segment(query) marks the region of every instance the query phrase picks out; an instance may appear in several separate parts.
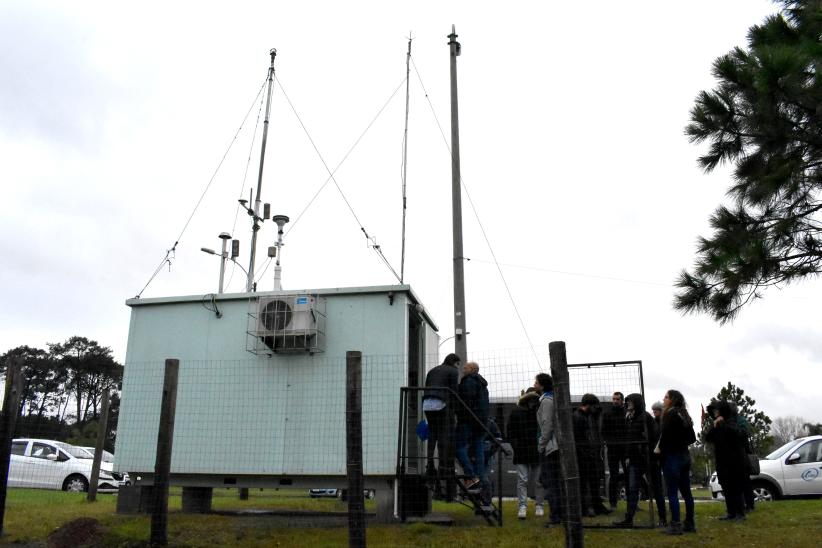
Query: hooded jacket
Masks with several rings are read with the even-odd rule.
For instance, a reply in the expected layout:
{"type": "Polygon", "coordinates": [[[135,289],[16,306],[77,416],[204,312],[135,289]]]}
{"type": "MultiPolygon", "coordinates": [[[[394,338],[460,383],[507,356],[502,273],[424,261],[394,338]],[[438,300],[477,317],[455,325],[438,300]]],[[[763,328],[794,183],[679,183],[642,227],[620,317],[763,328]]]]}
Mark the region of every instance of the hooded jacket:
{"type": "MultiPolygon", "coordinates": [[[[487,387],[487,381],[478,373],[473,373],[463,377],[458,386],[458,394],[469,410],[481,421],[482,425],[486,425],[489,414],[489,397],[487,387]]],[[[469,423],[474,431],[485,431],[461,405],[457,405],[457,416],[460,422],[469,423]]]]}
{"type": "Polygon", "coordinates": [[[705,432],[705,441],[712,444],[714,449],[717,473],[721,476],[732,476],[742,478],[747,470],[747,459],[745,450],[747,439],[747,433],[740,429],[736,414],[729,402],[722,400],[713,400],[706,410],[712,417],[714,410],[718,411],[723,420],[717,425],[711,424],[705,432]]]}
{"type": "Polygon", "coordinates": [[[527,392],[521,396],[516,407],[511,411],[506,428],[507,440],[511,445],[514,452],[513,463],[534,465],[539,463],[537,448],[538,444],[539,430],[536,414],[536,410],[539,404],[539,395],[535,392],[527,392]]]}
{"type": "Polygon", "coordinates": [[[653,418],[645,409],[645,402],[640,394],[634,393],[627,396],[625,400],[626,404],[630,403],[633,407],[633,411],[628,411],[626,415],[626,440],[628,444],[626,448],[626,456],[631,464],[646,467],[650,455],[653,451],[656,444],[656,424],[653,418]]]}

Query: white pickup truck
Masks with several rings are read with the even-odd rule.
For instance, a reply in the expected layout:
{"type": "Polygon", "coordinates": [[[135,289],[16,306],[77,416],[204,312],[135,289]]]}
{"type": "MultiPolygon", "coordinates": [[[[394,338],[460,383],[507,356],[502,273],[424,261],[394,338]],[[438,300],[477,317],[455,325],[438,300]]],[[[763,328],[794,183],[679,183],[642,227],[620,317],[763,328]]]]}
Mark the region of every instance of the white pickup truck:
{"type": "MultiPolygon", "coordinates": [[[[760,474],[751,477],[756,501],[768,501],[785,497],[822,495],[822,436],[809,436],[788,442],[760,460],[760,474]]],[[[713,498],[721,498],[722,489],[714,472],[709,482],[713,498]]]]}

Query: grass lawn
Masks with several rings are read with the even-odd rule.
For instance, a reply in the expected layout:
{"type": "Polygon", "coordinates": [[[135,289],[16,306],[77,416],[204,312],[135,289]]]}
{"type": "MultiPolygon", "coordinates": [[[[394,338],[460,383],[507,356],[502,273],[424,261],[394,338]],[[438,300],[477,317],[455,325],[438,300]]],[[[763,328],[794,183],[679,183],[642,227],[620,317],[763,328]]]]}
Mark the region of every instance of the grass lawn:
{"type": "MultiPolygon", "coordinates": [[[[586,546],[697,546],[794,547],[819,546],[822,538],[822,504],[818,499],[762,503],[744,524],[729,524],[715,519],[724,513],[724,504],[708,502],[697,504],[697,536],[668,537],[655,530],[586,530],[586,546]]],[[[100,495],[97,503],[86,503],[85,495],[41,490],[9,489],[2,545],[44,545],[49,534],[61,525],[80,517],[96,518],[105,528],[102,546],[147,546],[150,524],[148,516],[123,516],[115,514],[116,496],[100,495]]],[[[505,503],[505,528],[493,528],[462,506],[435,503],[434,510],[452,515],[457,520],[453,527],[444,527],[424,524],[371,525],[366,534],[370,546],[494,547],[564,546],[562,530],[545,528],[531,516],[523,522],[516,519],[516,503],[505,503]]],[[[289,518],[265,516],[242,517],[215,515],[181,515],[179,489],[170,496],[169,537],[171,546],[347,546],[347,529],[343,527],[289,527],[289,518]]],[[[213,509],[283,509],[345,512],[346,504],[334,499],[311,500],[304,491],[251,491],[249,501],[239,501],[236,490],[214,490],[213,509]]],[[[645,511],[638,515],[645,519],[645,511]]]]}

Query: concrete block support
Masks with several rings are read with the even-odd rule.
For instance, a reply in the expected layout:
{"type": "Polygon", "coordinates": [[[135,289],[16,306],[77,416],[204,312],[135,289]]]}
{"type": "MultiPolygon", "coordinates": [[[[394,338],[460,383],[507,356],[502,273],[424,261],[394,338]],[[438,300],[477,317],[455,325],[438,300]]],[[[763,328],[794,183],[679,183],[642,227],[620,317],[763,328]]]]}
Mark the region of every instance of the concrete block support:
{"type": "Polygon", "coordinates": [[[394,516],[394,493],[393,486],[382,485],[375,490],[376,514],[375,519],[377,523],[388,523],[395,522],[396,518],[394,516]]]}
{"type": "Polygon", "coordinates": [[[212,503],[213,488],[209,487],[183,487],[182,492],[182,513],[208,513],[211,511],[212,503]]]}
{"type": "Polygon", "coordinates": [[[152,486],[147,486],[132,485],[121,487],[118,492],[117,499],[117,506],[116,510],[118,514],[144,514],[151,513],[152,497],[153,493],[152,486]]]}

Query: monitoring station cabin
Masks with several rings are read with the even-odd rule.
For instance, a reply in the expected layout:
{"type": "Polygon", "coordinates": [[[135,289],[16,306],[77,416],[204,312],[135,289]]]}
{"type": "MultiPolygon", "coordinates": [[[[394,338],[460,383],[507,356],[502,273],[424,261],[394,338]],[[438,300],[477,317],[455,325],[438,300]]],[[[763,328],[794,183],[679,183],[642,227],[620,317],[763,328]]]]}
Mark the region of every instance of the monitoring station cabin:
{"type": "MultiPolygon", "coordinates": [[[[346,483],[345,405],[346,351],[362,351],[363,458],[366,487],[375,491],[383,513],[392,508],[397,454],[400,386],[423,386],[426,370],[438,362],[438,330],[409,285],[387,286],[129,299],[131,314],[116,449],[116,469],[130,474],[146,487],[151,485],[155,461],[165,358],[179,358],[180,363],[171,466],[171,483],[184,486],[184,499],[193,493],[210,503],[212,488],[279,488],[344,487],[346,483]]],[[[419,408],[410,423],[423,419],[419,408]]],[[[424,445],[415,443],[412,452],[421,452],[424,445]]]]}

